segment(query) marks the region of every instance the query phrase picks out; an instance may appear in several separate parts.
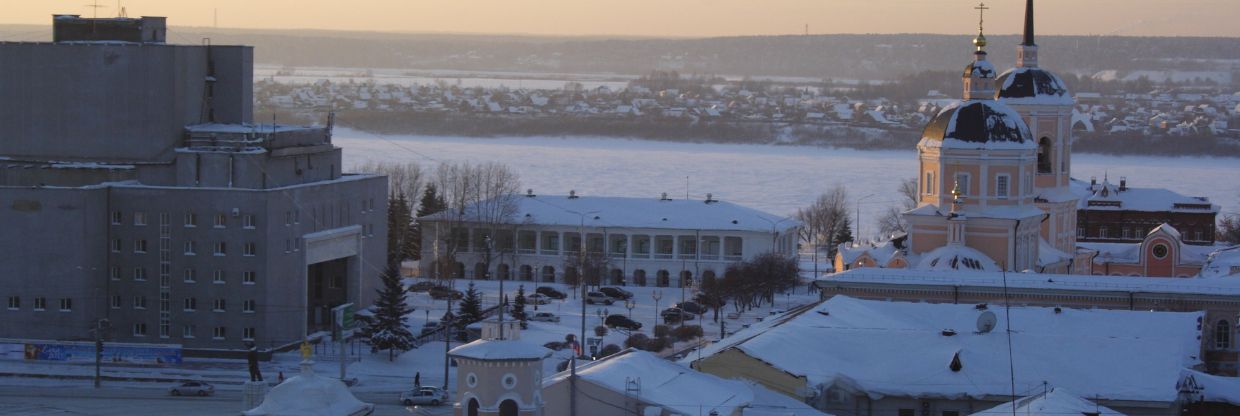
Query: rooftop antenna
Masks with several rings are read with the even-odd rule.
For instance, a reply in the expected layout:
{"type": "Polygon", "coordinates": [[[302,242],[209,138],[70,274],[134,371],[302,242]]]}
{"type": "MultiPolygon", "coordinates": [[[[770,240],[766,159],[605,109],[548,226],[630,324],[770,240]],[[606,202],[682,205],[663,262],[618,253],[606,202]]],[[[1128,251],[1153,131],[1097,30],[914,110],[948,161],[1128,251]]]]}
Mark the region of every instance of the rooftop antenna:
{"type": "Polygon", "coordinates": [[[122,4],[121,0],[117,0],[118,18],[127,18],[127,12],[125,8],[122,4]]]}
{"type": "Polygon", "coordinates": [[[689,178],[690,178],[687,174],[686,179],[686,192],[685,199],[688,200],[689,198],[689,189],[690,187],[689,182],[689,178]]]}
{"type": "Polygon", "coordinates": [[[218,8],[214,8],[213,11],[213,27],[218,30],[218,8]]]}
{"type": "Polygon", "coordinates": [[[97,33],[97,22],[94,20],[97,19],[98,13],[98,9],[106,7],[98,4],[98,0],[94,0],[92,4],[85,6],[92,8],[92,33],[97,33]]]}

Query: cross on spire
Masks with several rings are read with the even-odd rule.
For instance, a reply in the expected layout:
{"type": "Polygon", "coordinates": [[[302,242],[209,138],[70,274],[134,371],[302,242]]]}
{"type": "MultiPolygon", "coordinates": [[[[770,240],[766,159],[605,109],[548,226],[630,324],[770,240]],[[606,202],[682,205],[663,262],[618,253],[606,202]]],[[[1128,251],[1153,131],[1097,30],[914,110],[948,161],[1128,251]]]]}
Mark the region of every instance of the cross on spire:
{"type": "Polygon", "coordinates": [[[991,9],[983,3],[985,2],[980,2],[974,9],[979,11],[979,33],[983,32],[984,20],[984,15],[985,11],[991,9]]]}

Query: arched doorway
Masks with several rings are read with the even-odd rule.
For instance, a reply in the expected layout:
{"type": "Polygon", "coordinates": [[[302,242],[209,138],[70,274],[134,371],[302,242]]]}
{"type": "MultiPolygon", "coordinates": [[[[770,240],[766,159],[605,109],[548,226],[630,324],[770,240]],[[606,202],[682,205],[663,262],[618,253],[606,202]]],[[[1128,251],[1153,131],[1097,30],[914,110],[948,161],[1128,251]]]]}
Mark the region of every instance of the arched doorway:
{"type": "Polygon", "coordinates": [[[440,268],[440,261],[433,261],[428,272],[431,278],[439,278],[440,272],[439,274],[440,268]]]}
{"type": "Polygon", "coordinates": [[[620,269],[612,269],[611,274],[611,285],[618,285],[622,286],[625,285],[624,272],[620,269]]]}
{"type": "Polygon", "coordinates": [[[533,270],[532,266],[528,265],[520,265],[519,279],[523,281],[534,281],[533,274],[533,270]]]}
{"type": "Polygon", "coordinates": [[[639,286],[643,286],[643,287],[647,285],[646,276],[646,272],[642,269],[635,270],[633,275],[634,277],[633,281],[635,285],[639,286]]]}
{"type": "Polygon", "coordinates": [[[497,266],[497,270],[496,274],[498,279],[503,280],[511,280],[510,270],[510,266],[506,264],[501,264],[497,266]]]}
{"type": "Polygon", "coordinates": [[[502,402],[499,407],[499,416],[518,416],[518,406],[516,402],[511,399],[507,399],[502,402]]]}
{"type": "Polygon", "coordinates": [[[703,281],[712,280],[716,279],[717,277],[716,273],[712,270],[707,270],[703,272],[702,277],[701,277],[703,281]]]}
{"type": "Polygon", "coordinates": [[[578,269],[573,266],[568,266],[564,271],[563,275],[565,283],[569,283],[570,285],[574,282],[581,282],[577,279],[579,279],[578,269]]]}
{"type": "Polygon", "coordinates": [[[454,266],[451,277],[454,278],[463,278],[466,274],[466,268],[463,262],[456,262],[454,266]]]}
{"type": "Polygon", "coordinates": [[[691,287],[693,283],[693,272],[685,270],[680,273],[679,279],[679,283],[680,287],[691,287]]]}
{"type": "Polygon", "coordinates": [[[478,400],[475,398],[471,398],[467,405],[467,416],[478,416],[479,404],[478,400]]]}
{"type": "Polygon", "coordinates": [[[544,266],[542,270],[542,278],[543,282],[548,282],[550,283],[555,282],[555,267],[551,266],[544,266]]]}
{"type": "Polygon", "coordinates": [[[666,270],[658,270],[656,276],[656,287],[670,287],[670,273],[666,270]]]}
{"type": "Polygon", "coordinates": [[[475,264],[474,269],[473,277],[476,279],[488,279],[488,264],[480,262],[475,264]]]}

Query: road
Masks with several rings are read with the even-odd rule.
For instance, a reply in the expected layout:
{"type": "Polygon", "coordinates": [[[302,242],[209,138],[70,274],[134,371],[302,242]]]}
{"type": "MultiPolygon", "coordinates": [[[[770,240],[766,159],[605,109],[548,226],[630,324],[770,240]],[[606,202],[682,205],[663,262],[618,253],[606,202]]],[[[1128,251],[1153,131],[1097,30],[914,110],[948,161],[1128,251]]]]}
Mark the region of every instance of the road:
{"type": "MultiPolygon", "coordinates": [[[[237,390],[222,390],[209,397],[171,397],[165,387],[143,386],[107,386],[97,389],[86,386],[20,386],[6,385],[0,387],[0,414],[13,416],[54,415],[126,416],[135,415],[222,415],[235,416],[240,413],[242,405],[241,393],[237,390]]],[[[376,404],[374,415],[451,415],[451,405],[428,409],[412,409],[396,404],[396,395],[391,393],[370,393],[362,392],[355,395],[362,401],[376,404]]]]}

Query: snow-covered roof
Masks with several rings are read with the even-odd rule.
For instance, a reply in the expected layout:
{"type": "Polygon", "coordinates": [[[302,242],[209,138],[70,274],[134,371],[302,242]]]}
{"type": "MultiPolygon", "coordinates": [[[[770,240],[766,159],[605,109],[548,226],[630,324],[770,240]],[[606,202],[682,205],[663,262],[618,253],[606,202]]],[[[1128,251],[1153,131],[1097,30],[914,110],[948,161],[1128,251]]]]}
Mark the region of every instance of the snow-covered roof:
{"type": "Polygon", "coordinates": [[[193,133],[231,133],[235,134],[254,133],[275,133],[312,130],[320,130],[324,129],[323,127],[277,124],[257,124],[243,123],[239,124],[221,123],[204,123],[185,126],[185,131],[193,133]]]}
{"type": "MultiPolygon", "coordinates": [[[[585,227],[644,228],[667,229],[771,232],[776,231],[783,232],[800,224],[790,217],[783,217],[724,201],[712,200],[708,203],[702,200],[620,197],[542,195],[532,196],[518,195],[512,197],[517,207],[513,219],[516,223],[580,227],[583,219],[585,227]]],[[[447,213],[438,213],[425,218],[431,220],[446,218],[447,213]]],[[[465,218],[471,217],[468,208],[465,218]]]]}
{"type": "Polygon", "coordinates": [[[1220,207],[1211,203],[1208,198],[1186,196],[1167,189],[1159,188],[1145,188],[1125,187],[1122,191],[1119,186],[1112,184],[1107,180],[1094,184],[1073,179],[1070,189],[1080,197],[1079,209],[1103,211],[1179,212],[1208,213],[1219,213],[1220,207]]]}
{"type": "Polygon", "coordinates": [[[859,245],[847,243],[838,245],[838,252],[842,257],[843,263],[850,264],[858,259],[864,254],[868,254],[880,267],[883,266],[893,258],[899,250],[894,245],[891,241],[887,241],[880,244],[874,245],[870,244],[864,245],[859,245]]]}
{"type": "Polygon", "coordinates": [[[954,102],[944,108],[925,126],[919,146],[935,148],[990,150],[1035,150],[1037,145],[1033,139],[1029,129],[1019,114],[1002,102],[993,100],[965,100],[954,102]]]}
{"type": "Polygon", "coordinates": [[[1200,276],[1209,278],[1224,277],[1236,275],[1240,274],[1240,245],[1217,250],[1209,254],[1200,272],[1200,276]]]}
{"type": "MultiPolygon", "coordinates": [[[[1106,243],[1078,242],[1077,247],[1097,251],[1098,255],[1093,260],[1095,264],[1112,263],[1139,263],[1142,252],[1142,243],[1106,243]]],[[[1219,250],[1217,246],[1208,246],[1180,244],[1176,247],[1179,252],[1179,264],[1204,264],[1211,254],[1219,250]]]]}
{"type": "MultiPolygon", "coordinates": [[[[1044,216],[1045,212],[1032,205],[993,205],[983,208],[979,206],[965,204],[955,214],[966,217],[1009,219],[1020,219],[1044,216]]],[[[933,204],[925,204],[904,213],[908,215],[933,216],[945,216],[950,215],[950,210],[944,210],[933,204]]]]}
{"type": "Polygon", "coordinates": [[[999,271],[1000,269],[996,262],[980,251],[962,244],[947,244],[924,254],[915,268],[925,270],[938,270],[945,271],[954,270],[999,271]]]}
{"type": "Polygon", "coordinates": [[[1194,384],[1198,391],[1199,395],[1196,399],[1210,402],[1229,403],[1233,405],[1240,406],[1240,378],[1212,375],[1188,369],[1185,369],[1183,373],[1183,381],[1190,384],[1194,384]]]}
{"type": "MultiPolygon", "coordinates": [[[[641,389],[638,398],[643,401],[680,414],[690,415],[707,414],[717,410],[719,415],[733,415],[739,409],[741,415],[791,415],[822,416],[826,415],[803,403],[748,382],[736,380],[728,380],[694,370],[659,357],[649,352],[630,349],[578,368],[577,373],[580,378],[622,394],[626,391],[626,380],[639,380],[641,389]]],[[[544,380],[545,387],[568,379],[569,372],[561,372],[544,380]]]]}
{"type": "Polygon", "coordinates": [[[1006,280],[1002,273],[957,271],[949,272],[909,269],[858,268],[832,274],[817,281],[820,286],[830,285],[834,282],[902,285],[1004,287],[1004,280],[1010,289],[1042,289],[1111,292],[1135,292],[1148,293],[1229,296],[1240,296],[1240,279],[1175,278],[1072,275],[1035,273],[1006,273],[1006,280]]]}
{"type": "Polygon", "coordinates": [[[1043,238],[1039,238],[1038,261],[1038,265],[1044,267],[1070,260],[1074,257],[1056,248],[1043,238]]]}
{"type": "Polygon", "coordinates": [[[552,354],[551,350],[535,344],[513,340],[487,340],[479,339],[464,345],[459,346],[448,352],[450,356],[479,360],[499,360],[518,361],[539,360],[547,358],[552,354]]]}
{"type": "Polygon", "coordinates": [[[261,405],[253,409],[241,413],[246,416],[348,416],[369,414],[373,409],[373,404],[364,403],[355,398],[346,386],[340,380],[316,375],[307,365],[303,365],[302,373],[288,379],[271,389],[264,399],[261,405]]]}
{"type": "MultiPolygon", "coordinates": [[[[807,380],[808,387],[835,388],[862,393],[877,400],[886,397],[990,398],[1009,395],[1009,350],[1006,313],[1003,308],[988,308],[997,316],[997,325],[988,333],[975,333],[980,312],[974,305],[873,301],[836,296],[731,347],[776,368],[807,380]],[[953,371],[953,359],[959,358],[959,371],[953,371]]],[[[1012,307],[1011,312],[1011,358],[1018,392],[1042,387],[1044,381],[1092,397],[1110,400],[1173,402],[1177,397],[1176,385],[1183,368],[1200,364],[1197,321],[1204,313],[1063,309],[1059,312],[1047,307],[1012,307]]]]}
{"type": "Polygon", "coordinates": [[[984,411],[972,414],[971,416],[1008,416],[1013,414],[1013,407],[1015,407],[1015,414],[1026,416],[1056,416],[1079,415],[1095,414],[1099,416],[1126,416],[1124,414],[1079,397],[1063,388],[1055,387],[1049,387],[1047,391],[1021,398],[1013,402],[1005,403],[984,411]]]}
{"type": "Polygon", "coordinates": [[[1018,67],[1009,70],[1000,75],[998,81],[1001,86],[996,96],[1007,103],[1018,105],[1073,105],[1075,101],[1062,80],[1051,72],[1035,67],[1018,67]]]}

